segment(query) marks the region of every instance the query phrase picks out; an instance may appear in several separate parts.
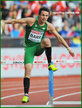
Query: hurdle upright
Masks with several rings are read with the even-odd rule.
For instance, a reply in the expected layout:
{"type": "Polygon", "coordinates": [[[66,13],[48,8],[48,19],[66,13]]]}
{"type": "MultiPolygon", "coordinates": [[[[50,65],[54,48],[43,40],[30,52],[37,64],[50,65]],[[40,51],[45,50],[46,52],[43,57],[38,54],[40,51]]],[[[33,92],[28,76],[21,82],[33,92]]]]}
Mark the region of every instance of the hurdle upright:
{"type": "Polygon", "coordinates": [[[54,83],[53,75],[53,71],[51,70],[49,70],[49,106],[50,104],[52,108],[53,106],[53,101],[54,91],[53,87],[54,89],[53,85],[54,87],[53,81],[54,83]]]}
{"type": "MultiPolygon", "coordinates": [[[[49,106],[50,104],[52,108],[53,106],[53,102],[54,90],[54,80],[53,71],[51,70],[49,70],[49,106]]],[[[52,63],[53,65],[53,62],[52,63]]]]}

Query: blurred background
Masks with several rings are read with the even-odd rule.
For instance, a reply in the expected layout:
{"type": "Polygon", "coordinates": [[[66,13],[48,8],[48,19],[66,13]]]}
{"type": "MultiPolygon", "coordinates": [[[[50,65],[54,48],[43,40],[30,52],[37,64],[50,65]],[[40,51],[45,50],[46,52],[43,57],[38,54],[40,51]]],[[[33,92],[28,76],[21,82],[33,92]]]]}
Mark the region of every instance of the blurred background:
{"type": "MultiPolygon", "coordinates": [[[[41,7],[44,6],[48,7],[51,11],[56,12],[79,12],[79,14],[68,14],[60,15],[62,14],[57,14],[53,16],[50,16],[48,20],[49,22],[53,23],[53,24],[58,32],[67,42],[71,47],[80,47],[81,45],[81,1],[1,1],[1,43],[1,47],[23,47],[24,33],[25,32],[24,29],[25,28],[24,25],[18,24],[13,24],[15,25],[8,24],[4,25],[3,20],[16,19],[24,18],[29,17],[33,17],[38,16],[38,12],[41,7]]],[[[55,38],[53,34],[46,32],[46,34],[45,35],[50,38],[52,42],[52,46],[61,46],[55,38]]]]}
{"type": "MultiPolygon", "coordinates": [[[[64,38],[70,47],[72,47],[73,50],[75,54],[75,57],[72,58],[68,52],[57,40],[54,35],[48,32],[45,33],[46,37],[49,37],[51,41],[52,45],[53,52],[52,53],[53,60],[56,59],[64,59],[68,60],[70,59],[77,60],[81,60],[81,1],[1,1],[1,60],[6,61],[10,61],[15,60],[19,61],[24,60],[24,40],[25,26],[21,24],[5,24],[4,26],[4,20],[15,19],[17,19],[29,17],[34,17],[38,16],[38,12],[41,7],[44,6],[48,7],[51,11],[56,12],[64,12],[66,14],[56,14],[54,16],[50,16],[48,20],[50,22],[54,25],[59,34],[64,38]],[[68,13],[70,14],[67,14],[65,12],[74,12],[74,14],[68,13]],[[76,14],[76,12],[79,12],[79,14],[76,14]]],[[[14,64],[8,65],[10,64],[6,64],[1,66],[1,71],[2,69],[1,76],[4,77],[23,77],[24,75],[24,65],[22,64],[14,64]]],[[[57,66],[59,69],[57,73],[54,74],[56,75],[74,75],[81,74],[81,63],[66,64],[64,63],[58,63],[57,66]]],[[[48,75],[47,64],[43,65],[35,64],[33,67],[32,76],[44,76],[48,75]],[[43,71],[42,69],[43,67],[43,71]],[[38,72],[37,70],[38,68],[38,72]]],[[[35,60],[46,60],[45,54],[42,55],[38,57],[35,57],[35,60]]]]}
{"type": "MultiPolygon", "coordinates": [[[[75,61],[81,60],[81,8],[81,0],[80,1],[68,0],[70,1],[65,0],[67,1],[1,1],[1,27],[0,25],[1,31],[1,104],[4,108],[6,105],[10,105],[9,108],[12,104],[12,108],[15,104],[15,107],[22,105],[21,101],[23,93],[23,81],[25,69],[23,62],[22,64],[16,63],[18,64],[12,64],[14,63],[9,64],[7,63],[14,61],[24,61],[24,40],[25,26],[21,24],[5,24],[4,26],[4,20],[17,19],[29,17],[34,17],[38,16],[38,12],[41,7],[44,6],[48,7],[51,11],[56,12],[79,12],[79,14],[73,13],[75,14],[58,14],[49,17],[48,21],[52,23],[55,27],[59,34],[63,37],[74,52],[76,56],[72,57],[69,53],[68,50],[61,45],[57,40],[54,35],[48,32],[47,31],[45,35],[50,38],[52,46],[52,60],[59,60],[61,61],[62,59],[69,60],[77,60],[75,61]],[[7,61],[4,64],[3,61],[7,61]]],[[[54,82],[55,80],[54,87],[55,92],[54,97],[54,101],[58,101],[62,103],[64,102],[64,105],[59,104],[59,106],[66,107],[74,107],[74,103],[76,108],[77,107],[81,107],[81,62],[66,63],[60,62],[62,63],[54,63],[58,69],[54,74],[54,82]],[[70,103],[69,104],[69,105],[65,103],[66,102],[70,103]]],[[[33,68],[31,74],[32,79],[31,79],[30,100],[29,104],[26,106],[30,105],[34,105],[32,107],[35,105],[45,105],[48,100],[48,79],[49,73],[48,68],[48,64],[38,64],[34,63],[33,68]]],[[[41,56],[37,56],[33,59],[36,61],[48,61],[46,60],[45,51],[41,56]]]]}

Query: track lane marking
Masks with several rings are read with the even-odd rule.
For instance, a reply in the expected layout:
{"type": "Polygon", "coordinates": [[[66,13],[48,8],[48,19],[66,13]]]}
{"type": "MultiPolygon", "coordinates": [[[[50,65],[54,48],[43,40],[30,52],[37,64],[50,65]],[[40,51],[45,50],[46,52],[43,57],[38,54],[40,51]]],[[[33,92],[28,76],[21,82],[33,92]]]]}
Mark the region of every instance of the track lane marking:
{"type": "MultiPolygon", "coordinates": [[[[82,92],[74,92],[76,93],[71,93],[59,96],[53,99],[53,101],[57,100],[58,99],[69,96],[74,95],[80,94],[82,92]]],[[[49,104],[49,100],[46,104],[47,106],[49,104]]],[[[54,102],[54,103],[55,103],[56,102],[54,102]]],[[[60,102],[60,104],[61,104],[61,103],[60,102]]]]}
{"type": "MultiPolygon", "coordinates": [[[[23,87],[16,87],[18,88],[13,88],[5,89],[1,89],[0,91],[5,91],[14,90],[23,89],[23,87]]],[[[44,87],[48,87],[50,85],[45,85],[47,86],[43,85],[41,86],[31,86],[31,88],[39,88],[44,87]]],[[[69,84],[56,85],[55,87],[60,86],[68,85],[66,86],[71,85],[75,85],[80,83],[73,84],[75,83],[71,83],[69,84]]]]}
{"type": "MultiPolygon", "coordinates": [[[[15,94],[3,97],[1,97],[1,100],[4,99],[17,96],[25,94],[23,93],[18,93],[20,94],[15,94]]],[[[53,89],[56,90],[62,90],[63,88],[63,90],[67,89],[80,88],[80,86],[75,86],[73,87],[69,87],[59,88],[53,89]]],[[[46,92],[50,90],[47,89],[45,90],[41,90],[37,91],[29,92],[29,94],[35,93],[46,92]]]]}
{"type": "MultiPolygon", "coordinates": [[[[57,86],[59,86],[70,85],[74,85],[78,84],[82,85],[79,83],[70,83],[66,84],[55,84],[57,88],[57,86]]],[[[23,84],[16,84],[14,85],[12,84],[8,86],[6,85],[0,87],[6,87],[19,86],[23,86],[23,84]]],[[[42,83],[38,83],[39,85],[42,84],[42,83]]],[[[45,83],[45,84],[49,84],[47,83],[45,83]]],[[[32,84],[31,86],[33,86],[32,84]]],[[[37,84],[36,83],[36,85],[37,85],[37,84]]],[[[43,83],[43,84],[44,84],[44,83],[43,83]]]]}
{"type": "Polygon", "coordinates": [[[56,105],[72,105],[70,104],[75,105],[80,105],[81,103],[81,101],[54,101],[53,104],[56,105]]]}

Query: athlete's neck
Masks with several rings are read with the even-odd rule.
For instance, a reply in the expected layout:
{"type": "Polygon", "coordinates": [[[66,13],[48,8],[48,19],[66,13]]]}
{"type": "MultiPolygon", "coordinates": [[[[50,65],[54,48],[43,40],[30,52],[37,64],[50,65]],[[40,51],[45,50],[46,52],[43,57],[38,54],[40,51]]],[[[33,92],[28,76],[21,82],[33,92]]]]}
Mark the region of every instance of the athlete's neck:
{"type": "Polygon", "coordinates": [[[41,26],[42,26],[46,23],[41,21],[42,20],[38,20],[38,24],[41,26]]]}

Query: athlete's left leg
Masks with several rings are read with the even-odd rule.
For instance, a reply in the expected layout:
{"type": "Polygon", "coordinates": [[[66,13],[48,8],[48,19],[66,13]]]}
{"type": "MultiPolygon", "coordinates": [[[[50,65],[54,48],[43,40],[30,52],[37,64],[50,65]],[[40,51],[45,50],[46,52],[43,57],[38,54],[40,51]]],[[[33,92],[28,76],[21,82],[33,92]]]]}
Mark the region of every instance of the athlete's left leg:
{"type": "Polygon", "coordinates": [[[47,57],[48,63],[49,64],[51,64],[51,43],[49,39],[48,38],[44,38],[41,43],[41,47],[44,48],[45,48],[45,52],[47,57]]]}
{"type": "Polygon", "coordinates": [[[46,38],[44,38],[41,43],[41,47],[44,48],[45,48],[45,52],[47,57],[48,63],[48,69],[50,69],[54,71],[55,71],[59,68],[57,68],[53,65],[51,63],[51,51],[52,53],[51,48],[51,44],[50,39],[46,38]]]}

